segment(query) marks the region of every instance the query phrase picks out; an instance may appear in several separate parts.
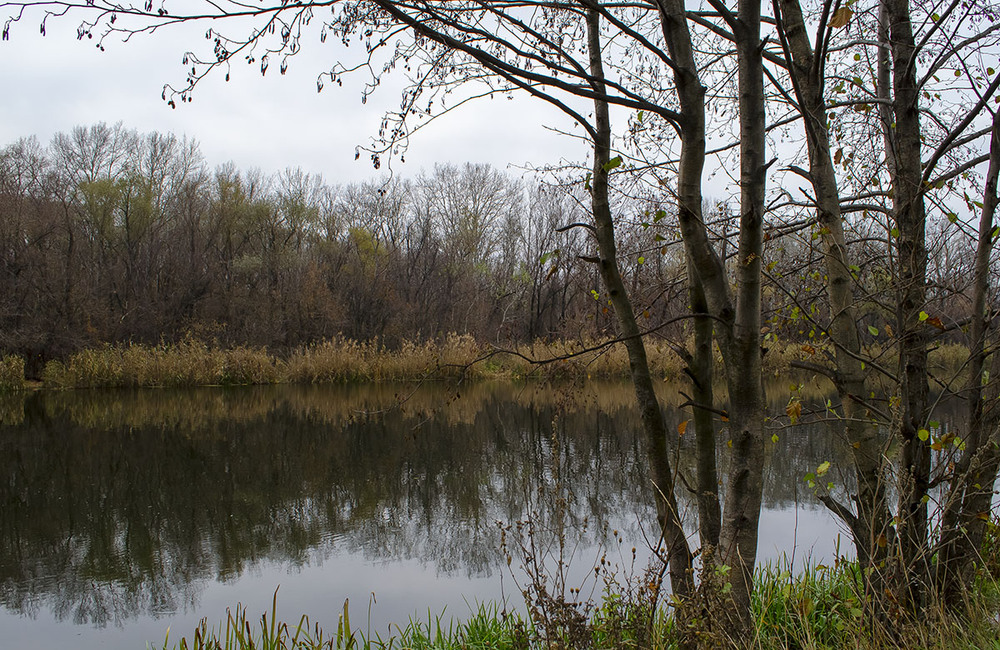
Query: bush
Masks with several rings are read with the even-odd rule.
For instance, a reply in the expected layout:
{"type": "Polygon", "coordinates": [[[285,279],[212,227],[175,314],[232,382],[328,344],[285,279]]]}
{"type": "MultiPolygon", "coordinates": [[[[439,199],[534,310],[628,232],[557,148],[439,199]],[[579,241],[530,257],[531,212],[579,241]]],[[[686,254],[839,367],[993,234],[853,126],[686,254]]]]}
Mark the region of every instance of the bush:
{"type": "Polygon", "coordinates": [[[5,356],[0,359],[0,392],[7,391],[16,391],[25,389],[25,374],[24,376],[25,363],[23,358],[16,356],[5,356]]]}

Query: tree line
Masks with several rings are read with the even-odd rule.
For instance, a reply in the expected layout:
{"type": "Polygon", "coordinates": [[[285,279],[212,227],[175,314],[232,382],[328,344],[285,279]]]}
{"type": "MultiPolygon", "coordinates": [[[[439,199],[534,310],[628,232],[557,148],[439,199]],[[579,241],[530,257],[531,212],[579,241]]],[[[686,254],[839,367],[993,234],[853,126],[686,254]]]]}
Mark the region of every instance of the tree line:
{"type": "MultiPolygon", "coordinates": [[[[437,339],[453,332],[472,335],[481,341],[522,342],[541,338],[595,336],[611,321],[590,292],[598,287],[592,268],[579,259],[590,251],[579,231],[558,229],[583,218],[578,195],[523,181],[482,164],[440,165],[411,179],[385,177],[351,185],[332,185],[298,168],[272,174],[225,165],[209,169],[194,142],[166,134],[140,134],[121,125],[96,124],[56,135],[46,147],[30,136],[0,149],[0,285],[0,349],[41,362],[84,348],[131,341],[152,344],[192,336],[226,345],[266,346],[280,351],[338,336],[396,346],[403,340],[437,339]]],[[[634,265],[635,280],[648,284],[678,272],[664,256],[656,264],[634,265]]]]}
{"type": "MultiPolygon", "coordinates": [[[[596,340],[611,333],[612,317],[593,263],[594,248],[578,228],[565,228],[586,218],[581,189],[524,180],[482,164],[443,164],[414,178],[384,177],[350,185],[332,185],[300,168],[269,174],[256,169],[241,170],[229,163],[210,169],[194,141],[102,123],[57,134],[46,147],[30,135],[0,149],[0,243],[3,251],[0,350],[27,358],[32,375],[48,360],[106,344],[175,342],[185,337],[231,346],[264,346],[280,352],[338,336],[396,347],[403,341],[438,339],[450,333],[470,334],[483,343],[514,344],[543,339],[596,340]]],[[[667,197],[630,197],[619,224],[630,291],[640,297],[643,321],[656,336],[682,347],[690,329],[681,322],[663,327],[686,311],[677,299],[686,289],[674,206],[667,197]]],[[[820,344],[825,333],[810,323],[822,310],[816,227],[787,235],[788,213],[770,220],[773,236],[768,255],[771,278],[764,295],[766,320],[774,342],[820,344]]],[[[941,226],[932,261],[938,311],[966,307],[973,252],[959,231],[941,226]]],[[[709,205],[719,250],[734,249],[728,206],[709,205]]],[[[863,263],[874,293],[889,275],[883,252],[871,246],[863,263]]],[[[872,302],[869,319],[875,324],[886,318],[872,302]]],[[[858,237],[878,237],[860,221],[858,237]]]]}

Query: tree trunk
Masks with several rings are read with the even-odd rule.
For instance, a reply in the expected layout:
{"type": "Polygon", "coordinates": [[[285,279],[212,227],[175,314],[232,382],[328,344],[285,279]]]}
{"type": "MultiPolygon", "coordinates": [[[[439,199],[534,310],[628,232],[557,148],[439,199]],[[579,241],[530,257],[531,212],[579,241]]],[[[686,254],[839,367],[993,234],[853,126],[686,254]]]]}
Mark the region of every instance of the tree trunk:
{"type": "Polygon", "coordinates": [[[751,595],[756,556],[763,481],[765,401],[762,380],[760,336],[761,322],[761,284],[764,198],[766,171],[762,44],[760,40],[760,1],[740,0],[737,19],[733,25],[739,70],[741,216],[737,268],[736,312],[728,342],[723,339],[730,407],[729,414],[732,453],[723,513],[719,561],[731,567],[732,597],[734,608],[734,635],[740,639],[751,629],[751,595]]]}
{"type": "Polygon", "coordinates": [[[827,496],[823,500],[850,528],[859,561],[865,570],[867,602],[874,602],[883,590],[880,567],[885,558],[892,526],[884,482],[885,468],[875,425],[871,421],[861,400],[867,394],[858,326],[858,312],[855,300],[851,260],[844,232],[838,187],[830,145],[826,108],[823,92],[825,77],[824,67],[816,65],[815,54],[809,41],[799,0],[775,0],[775,6],[793,85],[803,118],[810,164],[809,176],[816,196],[817,219],[821,226],[824,259],[831,316],[828,333],[834,346],[836,367],[834,382],[839,395],[847,440],[851,446],[858,489],[854,511],[827,496]]]}
{"type": "MultiPolygon", "coordinates": [[[[765,177],[766,173],[762,49],[760,39],[760,2],[740,0],[738,17],[730,19],[738,50],[741,144],[741,211],[735,306],[724,267],[710,243],[701,211],[700,181],[704,160],[704,90],[699,81],[682,1],[660,0],[659,4],[663,33],[674,64],[675,79],[681,110],[682,149],[678,175],[679,221],[688,259],[704,289],[706,303],[715,323],[715,333],[724,357],[730,405],[729,420],[732,453],[715,564],[730,567],[730,633],[738,639],[750,630],[752,581],[755,565],[763,479],[765,402],[761,374],[760,325],[760,289],[765,177]]],[[[728,9],[713,0],[712,5],[728,14],[728,9]]]]}
{"type": "Polygon", "coordinates": [[[696,480],[700,538],[704,552],[719,545],[721,530],[721,510],[718,489],[719,484],[716,457],[716,440],[712,412],[704,407],[713,407],[713,380],[712,319],[703,281],[694,254],[695,247],[688,239],[697,239],[703,249],[699,253],[707,262],[703,263],[721,278],[721,266],[708,243],[702,212],[702,179],[705,157],[705,140],[704,89],[700,81],[683,2],[676,0],[661,0],[659,7],[661,26],[670,54],[675,63],[675,83],[681,109],[681,148],[676,190],[679,220],[686,228],[685,242],[691,309],[694,314],[694,348],[688,363],[693,385],[693,421],[696,439],[697,459],[697,473],[696,480]]]}
{"type": "Polygon", "coordinates": [[[897,241],[898,284],[897,329],[900,333],[899,356],[901,412],[895,432],[900,442],[899,495],[897,534],[899,547],[898,597],[903,608],[915,613],[923,609],[930,566],[928,551],[928,507],[925,497],[928,491],[931,459],[929,436],[920,432],[926,430],[928,390],[927,344],[919,314],[925,305],[927,257],[925,238],[926,217],[922,191],[921,139],[918,108],[918,88],[915,77],[915,48],[908,0],[884,0],[892,68],[893,95],[891,132],[893,211],[897,241]]]}
{"type": "MultiPolygon", "coordinates": [[[[670,576],[674,595],[681,599],[687,599],[693,591],[692,558],[681,522],[674,490],[674,478],[669,461],[666,425],[650,374],[644,342],[618,266],[614,226],[609,199],[609,163],[611,159],[611,129],[607,102],[598,98],[595,102],[595,117],[594,160],[591,184],[591,197],[595,231],[598,244],[600,274],[617,317],[629,359],[630,371],[647,439],[647,447],[659,522],[669,556],[670,576]]],[[[593,87],[599,96],[606,94],[600,42],[600,18],[597,10],[587,10],[588,45],[593,87]]]]}
{"type": "Polygon", "coordinates": [[[983,541],[986,523],[983,515],[991,510],[993,486],[1000,464],[1000,453],[997,448],[998,426],[996,408],[987,411],[983,382],[987,359],[986,342],[989,334],[992,312],[987,303],[989,284],[989,264],[993,241],[994,216],[998,203],[997,185],[1000,174],[1000,111],[994,114],[989,163],[978,235],[973,286],[973,301],[968,364],[969,380],[964,392],[968,411],[968,433],[964,441],[966,446],[956,467],[942,517],[942,529],[936,579],[940,591],[947,605],[960,605],[962,592],[972,587],[973,568],[983,541]]]}

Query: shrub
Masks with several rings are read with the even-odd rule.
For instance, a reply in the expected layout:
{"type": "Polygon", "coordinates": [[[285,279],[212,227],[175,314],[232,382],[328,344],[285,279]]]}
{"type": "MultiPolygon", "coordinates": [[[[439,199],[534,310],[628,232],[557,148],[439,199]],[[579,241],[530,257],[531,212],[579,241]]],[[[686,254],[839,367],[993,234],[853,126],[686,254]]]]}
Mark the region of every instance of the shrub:
{"type": "Polygon", "coordinates": [[[16,391],[25,389],[25,378],[24,374],[25,364],[24,359],[18,356],[5,356],[0,359],[0,392],[9,391],[16,391]]]}

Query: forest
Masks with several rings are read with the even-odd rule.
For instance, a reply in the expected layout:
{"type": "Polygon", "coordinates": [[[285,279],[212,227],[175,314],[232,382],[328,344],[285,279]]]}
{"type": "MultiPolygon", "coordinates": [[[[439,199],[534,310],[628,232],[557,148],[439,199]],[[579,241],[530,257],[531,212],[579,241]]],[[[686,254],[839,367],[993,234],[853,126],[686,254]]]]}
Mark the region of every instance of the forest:
{"type": "MultiPolygon", "coordinates": [[[[470,335],[481,343],[508,346],[542,340],[598,341],[613,338],[613,322],[594,263],[595,245],[577,228],[564,228],[587,218],[583,183],[549,184],[475,163],[441,164],[412,178],[379,176],[366,183],[337,185],[299,168],[272,173],[225,164],[211,167],[192,140],[100,123],[58,134],[45,146],[29,135],[0,149],[0,233],[3,255],[0,294],[0,353],[25,358],[29,377],[37,377],[45,362],[108,344],[160,344],[192,339],[212,345],[265,347],[282,356],[300,347],[340,337],[397,349],[405,341],[441,340],[451,334],[470,335]]],[[[676,347],[685,344],[686,278],[675,205],[667,194],[624,197],[618,224],[623,272],[651,334],[676,347]]],[[[769,215],[769,285],[765,290],[765,319],[781,346],[817,345],[825,335],[804,317],[821,318],[818,228],[793,207],[769,215]]],[[[965,313],[975,251],[963,231],[944,220],[932,226],[930,313],[965,313]]],[[[857,275],[876,293],[886,287],[891,271],[882,243],[888,235],[883,225],[857,220],[857,238],[869,241],[857,275]]],[[[716,247],[725,254],[736,254],[731,206],[718,202],[705,208],[713,217],[716,247]]],[[[892,316],[873,299],[868,304],[866,322],[878,327],[892,316]]],[[[954,330],[941,341],[962,342],[954,330]]]]}

